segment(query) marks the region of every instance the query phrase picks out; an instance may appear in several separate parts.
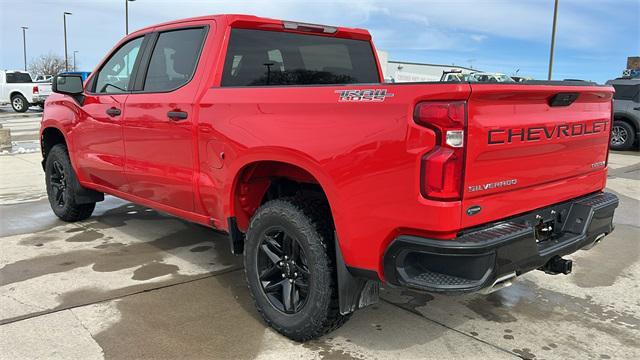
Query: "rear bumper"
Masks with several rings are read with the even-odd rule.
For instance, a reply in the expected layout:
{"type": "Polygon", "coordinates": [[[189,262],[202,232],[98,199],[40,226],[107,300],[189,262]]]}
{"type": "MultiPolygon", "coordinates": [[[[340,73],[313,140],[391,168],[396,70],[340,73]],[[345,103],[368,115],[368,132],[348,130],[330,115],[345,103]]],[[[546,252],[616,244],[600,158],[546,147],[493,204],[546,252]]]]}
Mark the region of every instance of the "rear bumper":
{"type": "Polygon", "coordinates": [[[32,100],[32,104],[44,104],[48,96],[49,95],[34,95],[32,100]]]}
{"type": "Polygon", "coordinates": [[[567,255],[584,248],[589,248],[613,230],[612,222],[615,209],[618,205],[618,199],[614,194],[601,192],[543,208],[521,215],[460,233],[457,238],[450,240],[439,240],[410,236],[398,236],[387,249],[384,256],[384,272],[386,281],[393,285],[433,292],[463,293],[490,289],[497,283],[541,267],[554,257],[567,255]],[[540,230],[549,226],[554,229],[546,232],[540,230]]]}

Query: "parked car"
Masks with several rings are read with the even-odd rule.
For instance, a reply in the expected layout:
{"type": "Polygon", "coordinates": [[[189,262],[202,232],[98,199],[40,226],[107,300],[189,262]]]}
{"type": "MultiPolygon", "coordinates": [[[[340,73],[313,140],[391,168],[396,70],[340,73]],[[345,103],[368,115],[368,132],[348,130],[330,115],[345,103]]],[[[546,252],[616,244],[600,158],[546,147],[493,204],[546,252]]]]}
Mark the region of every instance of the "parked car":
{"type": "Polygon", "coordinates": [[[611,149],[616,150],[628,150],[638,146],[640,135],[640,79],[617,79],[606,82],[615,88],[614,101],[614,120],[612,128],[611,141],[611,149]]]}
{"type": "Polygon", "coordinates": [[[493,73],[473,72],[467,77],[468,81],[475,82],[503,83],[511,83],[516,82],[512,78],[504,74],[498,73],[493,73]]]}
{"type": "Polygon", "coordinates": [[[5,104],[10,103],[14,111],[19,112],[26,112],[30,106],[36,105],[43,107],[46,99],[51,92],[51,84],[47,83],[34,83],[29,72],[2,70],[0,73],[0,103],[5,104]]]}
{"type": "Polygon", "coordinates": [[[51,82],[51,81],[53,77],[52,75],[34,75],[36,76],[32,76],[34,82],[51,82]]]}
{"type": "Polygon", "coordinates": [[[463,74],[461,70],[452,70],[448,71],[443,71],[443,73],[441,76],[440,81],[443,82],[464,82],[468,81],[468,73],[464,73],[463,74]]]}
{"type": "Polygon", "coordinates": [[[41,144],[47,191],[53,213],[66,222],[89,218],[104,192],[228,233],[231,252],[244,255],[245,277],[258,310],[268,325],[298,342],[314,338],[341,326],[355,310],[377,301],[379,284],[447,294],[493,291],[510,284],[518,276],[538,268],[550,274],[570,274],[572,262],[561,257],[592,246],[613,230],[612,219],[619,200],[605,190],[613,88],[590,83],[534,82],[507,85],[487,83],[385,83],[369,34],[366,30],[291,22],[243,15],[219,15],[169,22],[133,32],[120,41],[84,83],[79,75],[58,75],[53,82],[55,94],[48,98],[41,127],[41,144]]]}
{"type": "Polygon", "coordinates": [[[533,78],[524,76],[510,76],[510,78],[516,82],[523,82],[533,80],[533,78]]]}

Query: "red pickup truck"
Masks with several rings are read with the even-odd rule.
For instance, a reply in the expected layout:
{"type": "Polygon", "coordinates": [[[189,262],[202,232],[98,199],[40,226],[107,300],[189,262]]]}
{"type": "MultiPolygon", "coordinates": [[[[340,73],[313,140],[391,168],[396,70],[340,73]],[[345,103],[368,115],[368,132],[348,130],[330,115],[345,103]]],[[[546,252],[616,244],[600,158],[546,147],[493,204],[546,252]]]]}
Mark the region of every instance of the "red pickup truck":
{"type": "Polygon", "coordinates": [[[446,293],[492,291],[510,284],[515,277],[537,268],[551,274],[570,273],[572,262],[561,257],[594,245],[613,230],[612,218],[619,199],[605,191],[613,88],[584,82],[531,82],[515,84],[427,83],[385,84],[370,35],[366,30],[291,22],[241,15],[219,15],[175,21],[139,30],[120,41],[85,82],[77,75],[59,75],[53,82],[55,94],[47,99],[41,130],[41,144],[48,196],[54,213],[66,222],[87,219],[106,193],[228,233],[232,252],[244,255],[246,279],[256,305],[267,323],[288,337],[301,341],[317,337],[343,324],[354,310],[377,301],[379,284],[446,293]]]}

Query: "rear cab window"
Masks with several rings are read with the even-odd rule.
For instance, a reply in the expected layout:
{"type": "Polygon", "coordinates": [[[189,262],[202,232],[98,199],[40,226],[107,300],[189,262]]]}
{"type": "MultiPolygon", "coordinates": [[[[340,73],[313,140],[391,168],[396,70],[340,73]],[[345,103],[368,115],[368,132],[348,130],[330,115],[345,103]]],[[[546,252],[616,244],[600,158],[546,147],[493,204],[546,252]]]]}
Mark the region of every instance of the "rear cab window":
{"type": "Polygon", "coordinates": [[[32,79],[29,73],[21,72],[7,72],[6,75],[6,83],[31,83],[32,79]]]}
{"type": "Polygon", "coordinates": [[[231,33],[224,66],[221,86],[265,86],[378,83],[379,75],[375,58],[370,42],[366,41],[323,36],[271,31],[233,28],[231,33]]]}

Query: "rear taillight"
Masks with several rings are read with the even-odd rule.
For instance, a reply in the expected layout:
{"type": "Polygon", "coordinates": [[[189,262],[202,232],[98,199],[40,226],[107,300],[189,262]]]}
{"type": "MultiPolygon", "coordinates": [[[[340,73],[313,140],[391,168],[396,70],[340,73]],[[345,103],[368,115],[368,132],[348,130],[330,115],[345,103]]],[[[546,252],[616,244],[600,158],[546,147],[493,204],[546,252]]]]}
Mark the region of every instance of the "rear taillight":
{"type": "Polygon", "coordinates": [[[33,86],[33,94],[39,94],[39,90],[38,86],[33,86]]]}
{"type": "Polygon", "coordinates": [[[422,158],[421,171],[421,190],[424,197],[432,199],[452,201],[461,199],[463,179],[465,130],[466,120],[466,103],[462,100],[452,102],[422,102],[415,107],[414,120],[417,124],[433,129],[436,134],[436,146],[422,158]]]}

